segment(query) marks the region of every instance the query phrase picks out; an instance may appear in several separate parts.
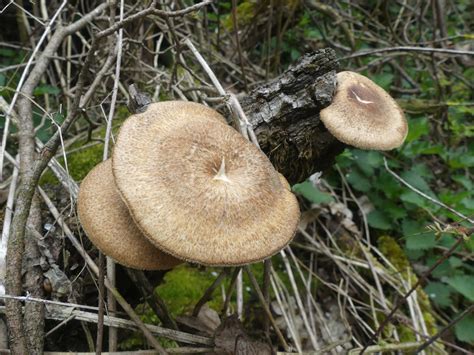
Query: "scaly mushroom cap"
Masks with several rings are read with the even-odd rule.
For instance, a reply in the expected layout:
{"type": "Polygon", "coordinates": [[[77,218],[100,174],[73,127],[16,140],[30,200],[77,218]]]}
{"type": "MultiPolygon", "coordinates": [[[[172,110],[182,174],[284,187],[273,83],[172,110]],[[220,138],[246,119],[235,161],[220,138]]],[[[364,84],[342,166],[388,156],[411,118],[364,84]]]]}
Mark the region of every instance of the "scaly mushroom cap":
{"type": "Polygon", "coordinates": [[[146,239],[134,223],[113,182],[112,167],[110,159],[98,165],[86,176],[81,185],[78,197],[78,215],[84,230],[89,238],[98,249],[118,262],[128,267],[144,270],[152,270],[169,269],[181,263],[181,261],[159,250],[146,239]]]}
{"type": "Polygon", "coordinates": [[[340,141],[349,145],[363,149],[376,150],[389,150],[400,146],[406,138],[408,131],[407,123],[401,109],[393,98],[383,89],[369,79],[354,72],[345,71],[337,74],[337,88],[331,104],[320,112],[320,118],[330,133],[340,141]]]}
{"type": "Polygon", "coordinates": [[[151,242],[161,249],[179,258],[207,265],[225,266],[245,264],[262,260],[276,253],[290,242],[294,235],[299,218],[299,208],[295,196],[285,187],[267,157],[231,127],[223,123],[223,118],[215,111],[200,104],[171,101],[151,105],[146,112],[132,116],[124,123],[118,136],[113,155],[113,171],[118,188],[136,223],[151,242]]]}

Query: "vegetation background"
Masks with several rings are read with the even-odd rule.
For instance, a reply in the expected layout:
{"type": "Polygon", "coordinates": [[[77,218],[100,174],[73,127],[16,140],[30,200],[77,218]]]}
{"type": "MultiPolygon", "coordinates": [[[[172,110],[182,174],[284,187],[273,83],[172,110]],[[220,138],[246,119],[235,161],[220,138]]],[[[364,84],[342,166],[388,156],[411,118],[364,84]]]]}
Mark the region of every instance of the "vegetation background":
{"type": "MultiPolygon", "coordinates": [[[[188,99],[221,108],[225,99],[219,95],[184,42],[187,37],[195,44],[228,92],[241,95],[277,76],[307,53],[328,47],[336,50],[341,69],[361,72],[391,93],[405,111],[409,124],[409,134],[403,147],[386,153],[347,149],[337,159],[337,163],[319,179],[313,178],[292,187],[301,198],[302,220],[298,236],[286,254],[274,257],[271,278],[271,310],[291,349],[341,353],[360,350],[369,344],[374,352],[383,348],[434,353],[470,353],[474,344],[474,243],[472,222],[474,207],[474,101],[474,65],[473,2],[444,0],[364,1],[267,0],[217,1],[175,17],[152,12],[135,16],[153,6],[163,11],[180,11],[196,3],[188,0],[172,1],[114,2],[62,39],[32,92],[32,120],[36,138],[46,145],[65,121],[68,125],[72,111],[75,119],[61,139],[56,158],[70,180],[78,183],[103,157],[107,121],[113,118],[113,134],[127,116],[127,85],[134,82],[155,100],[188,99]],[[129,22],[105,35],[101,46],[94,47],[93,37],[114,25],[108,12],[120,24],[120,8],[129,22]],[[94,85],[87,102],[77,109],[77,93],[94,85]],[[390,318],[387,326],[379,327],[401,299],[407,299],[390,318]],[[418,281],[420,285],[412,296],[406,294],[418,281]],[[433,199],[452,208],[447,210],[433,199]]],[[[5,131],[9,103],[22,102],[16,95],[57,31],[86,17],[101,1],[1,1],[0,88],[3,114],[0,119],[6,150],[13,157],[21,152],[21,130],[15,122],[5,131]]],[[[50,251],[39,283],[45,299],[92,305],[97,305],[97,278],[67,239],[48,206],[42,203],[40,233],[43,237],[38,260],[50,251]]],[[[221,271],[188,265],[165,273],[151,273],[147,275],[174,318],[189,312],[221,271]]],[[[67,322],[44,341],[46,350],[95,350],[96,324],[67,322]]],[[[74,211],[74,199],[48,169],[37,183],[47,192],[76,236],[82,236],[74,211]]],[[[245,276],[243,322],[248,333],[262,339],[262,309],[251,283],[245,276]]],[[[157,315],[133,288],[124,269],[118,268],[118,288],[146,323],[162,324],[157,315]]],[[[4,158],[1,204],[5,232],[9,192],[16,180],[12,163],[4,158]]],[[[143,349],[148,346],[141,332],[120,331],[118,346],[122,349],[143,349]]],[[[222,291],[230,286],[230,276],[213,293],[210,308],[222,312],[222,291]]],[[[83,248],[95,261],[99,255],[84,235],[83,248]]],[[[258,279],[264,277],[262,264],[251,267],[258,279]]],[[[178,347],[179,342],[159,339],[165,347],[178,347]]],[[[47,320],[44,332],[51,331],[59,322],[47,320]]],[[[277,337],[271,330],[266,337],[277,347],[277,337]]],[[[232,297],[231,310],[237,305],[232,297]]]]}

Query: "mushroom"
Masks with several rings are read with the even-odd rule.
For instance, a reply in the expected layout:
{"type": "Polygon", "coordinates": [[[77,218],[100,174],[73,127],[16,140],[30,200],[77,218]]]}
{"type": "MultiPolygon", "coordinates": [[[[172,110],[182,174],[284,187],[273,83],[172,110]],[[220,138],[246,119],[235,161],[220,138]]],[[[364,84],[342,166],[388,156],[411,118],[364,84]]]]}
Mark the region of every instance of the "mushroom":
{"type": "Polygon", "coordinates": [[[246,140],[236,131],[225,123],[224,119],[216,111],[197,103],[170,101],[150,105],[146,112],[134,115],[125,121],[119,133],[112,158],[113,172],[118,189],[135,222],[148,239],[158,248],[181,259],[206,265],[220,266],[241,265],[259,261],[270,257],[288,244],[294,236],[300,213],[296,198],[283,183],[268,159],[258,148],[246,140]]]}
{"type": "Polygon", "coordinates": [[[98,249],[118,262],[128,267],[144,270],[150,270],[169,269],[183,262],[159,250],[145,238],[134,223],[116,190],[113,180],[111,160],[110,159],[96,166],[86,177],[81,185],[78,197],[78,215],[84,230],[89,238],[98,249]]]}
{"type": "Polygon", "coordinates": [[[353,72],[344,71],[337,74],[337,88],[331,104],[320,112],[320,118],[330,133],[337,139],[346,144],[363,149],[374,150],[389,150],[400,146],[404,141],[408,132],[407,122],[401,109],[396,102],[386,91],[366,77],[353,72]]]}

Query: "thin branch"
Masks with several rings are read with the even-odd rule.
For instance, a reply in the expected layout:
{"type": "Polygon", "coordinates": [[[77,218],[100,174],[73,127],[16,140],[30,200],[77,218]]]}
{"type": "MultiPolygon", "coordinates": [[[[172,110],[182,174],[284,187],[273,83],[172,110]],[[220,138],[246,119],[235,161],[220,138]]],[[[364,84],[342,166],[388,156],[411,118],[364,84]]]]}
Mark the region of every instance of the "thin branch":
{"type": "MultiPolygon", "coordinates": [[[[108,160],[110,137],[111,139],[112,125],[115,112],[115,109],[118,92],[121,69],[123,38],[123,28],[120,28],[118,32],[115,48],[117,55],[114,84],[113,87],[109,113],[106,128],[104,149],[103,150],[103,161],[108,160]]],[[[107,277],[114,288],[116,284],[116,266],[114,260],[108,256],[106,258],[106,263],[107,277]]],[[[117,347],[117,330],[114,328],[109,328],[109,351],[115,351],[117,347]]],[[[110,291],[107,294],[107,302],[110,314],[114,315],[117,308],[116,301],[110,291]]],[[[124,1],[122,0],[120,2],[120,16],[119,14],[120,21],[123,21],[124,13],[124,1]]],[[[111,6],[113,6],[111,12],[115,13],[115,0],[111,6]]],[[[114,19],[112,15],[110,19],[114,19]]]]}
{"type": "Polygon", "coordinates": [[[171,329],[178,330],[178,326],[170,314],[165,303],[161,297],[154,291],[153,287],[146,276],[143,271],[127,268],[126,267],[127,273],[133,282],[140,292],[144,300],[148,303],[151,308],[161,321],[163,325],[171,329]]]}
{"type": "Polygon", "coordinates": [[[452,49],[436,48],[425,47],[403,46],[396,47],[392,47],[382,48],[371,50],[365,50],[353,53],[351,55],[340,58],[342,60],[350,59],[364,56],[368,56],[376,54],[392,52],[418,52],[431,54],[436,53],[452,55],[465,55],[474,56],[474,51],[456,50],[452,49]]]}
{"type": "Polygon", "coordinates": [[[152,14],[164,17],[179,17],[195,11],[200,9],[205,6],[211,4],[214,0],[206,0],[197,4],[193,5],[181,10],[173,11],[166,11],[155,9],[157,1],[153,0],[148,8],[128,17],[123,20],[118,22],[112,26],[98,33],[97,37],[101,38],[109,35],[128,24],[136,20],[144,17],[148,15],[152,14]]]}
{"type": "Polygon", "coordinates": [[[195,317],[197,317],[203,305],[207,302],[212,298],[212,295],[215,290],[221,283],[224,279],[227,274],[227,269],[224,268],[213,282],[206,290],[204,294],[201,298],[196,304],[193,310],[192,315],[195,317]]]}
{"type": "Polygon", "coordinates": [[[384,165],[386,170],[400,182],[421,196],[433,203],[448,210],[457,216],[463,219],[464,220],[466,220],[472,224],[474,224],[474,220],[457,211],[451,207],[433,198],[414,187],[407,182],[398,175],[388,167],[388,164],[386,159],[384,156],[384,165]]]}

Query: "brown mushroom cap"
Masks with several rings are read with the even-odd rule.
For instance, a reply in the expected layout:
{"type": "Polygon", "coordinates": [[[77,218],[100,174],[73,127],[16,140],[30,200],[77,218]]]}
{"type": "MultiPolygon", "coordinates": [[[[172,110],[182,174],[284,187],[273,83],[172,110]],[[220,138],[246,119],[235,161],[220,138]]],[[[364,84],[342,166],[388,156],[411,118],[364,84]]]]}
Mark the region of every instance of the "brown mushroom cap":
{"type": "Polygon", "coordinates": [[[369,79],[354,72],[345,71],[337,74],[337,87],[332,104],[320,111],[320,118],[330,133],[340,141],[349,145],[363,149],[376,150],[389,150],[400,146],[407,136],[408,128],[403,112],[394,99],[383,89],[369,79]]]}
{"type": "Polygon", "coordinates": [[[86,177],[81,184],[78,199],[78,215],[84,230],[89,238],[102,252],[115,260],[119,263],[132,268],[144,270],[153,270],[168,269],[178,265],[181,261],[159,250],[146,239],[134,223],[113,182],[112,167],[110,159],[95,167],[86,177]]]}
{"type": "Polygon", "coordinates": [[[118,188],[136,223],[147,237],[159,248],[182,259],[207,265],[240,265],[262,260],[276,253],[290,242],[294,235],[299,218],[299,208],[295,196],[285,187],[267,157],[237,132],[217,118],[218,112],[197,103],[171,101],[151,105],[146,112],[132,116],[122,125],[113,154],[113,171],[118,188]]]}

